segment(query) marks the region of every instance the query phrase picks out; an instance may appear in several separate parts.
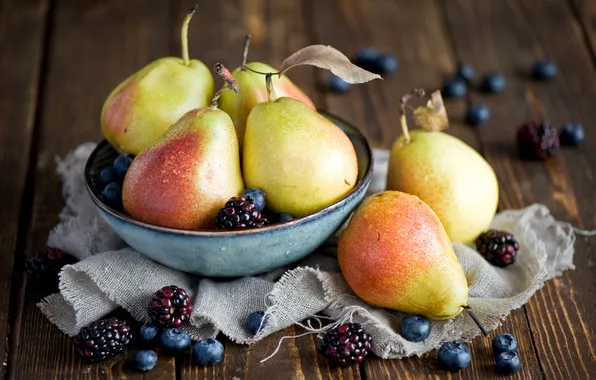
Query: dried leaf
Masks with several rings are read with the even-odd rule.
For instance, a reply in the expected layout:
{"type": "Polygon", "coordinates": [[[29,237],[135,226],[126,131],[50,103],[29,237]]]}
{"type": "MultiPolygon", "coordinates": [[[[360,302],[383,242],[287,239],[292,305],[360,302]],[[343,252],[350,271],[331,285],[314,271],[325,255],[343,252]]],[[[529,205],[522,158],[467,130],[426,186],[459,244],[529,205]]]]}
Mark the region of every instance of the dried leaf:
{"type": "Polygon", "coordinates": [[[281,67],[280,72],[284,73],[291,68],[300,65],[310,65],[329,70],[334,74],[349,83],[364,83],[376,79],[383,79],[380,75],[372,73],[355,65],[342,53],[331,46],[319,45],[310,45],[296,52],[284,60],[281,67]]]}
{"type": "Polygon", "coordinates": [[[431,98],[425,106],[421,106],[415,109],[413,114],[416,124],[425,130],[433,132],[440,131],[448,128],[449,124],[447,115],[443,100],[439,91],[436,91],[431,94],[431,98]]]}

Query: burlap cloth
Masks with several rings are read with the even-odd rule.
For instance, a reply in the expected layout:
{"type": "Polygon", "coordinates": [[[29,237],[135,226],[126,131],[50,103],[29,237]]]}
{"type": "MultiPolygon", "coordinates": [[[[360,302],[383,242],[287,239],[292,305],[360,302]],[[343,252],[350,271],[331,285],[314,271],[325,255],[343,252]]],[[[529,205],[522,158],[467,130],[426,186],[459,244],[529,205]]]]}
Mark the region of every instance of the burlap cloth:
{"type": "MultiPolygon", "coordinates": [[[[317,333],[318,326],[312,317],[325,316],[336,321],[352,320],[363,324],[373,337],[373,352],[381,358],[399,358],[422,354],[438,347],[442,342],[459,338],[467,342],[481,332],[464,312],[452,320],[432,323],[431,336],[423,342],[415,343],[406,341],[398,333],[401,313],[372,307],[358,299],[345,284],[336,264],[334,239],[296,265],[263,275],[226,281],[195,277],[158,264],[127,247],[99,217],[85,189],[83,173],[84,165],[95,144],[86,142],[58,163],[58,171],[63,181],[63,193],[66,204],[60,216],[60,222],[49,235],[48,245],[62,249],[80,259],[78,263],[64,267],[60,279],[60,292],[46,297],[38,305],[45,316],[66,334],[73,335],[83,326],[111,312],[120,306],[128,310],[136,320],[147,320],[146,308],[152,293],[164,285],[175,284],[187,290],[194,302],[191,325],[186,328],[193,337],[213,336],[220,332],[235,342],[246,344],[255,342],[272,333],[294,324],[300,324],[317,333]],[[247,316],[255,310],[266,310],[268,321],[261,333],[254,338],[243,327],[247,316]]],[[[469,304],[487,329],[495,329],[510,312],[522,306],[546,281],[573,267],[575,233],[571,225],[554,219],[544,205],[535,204],[524,209],[503,211],[495,217],[491,227],[512,232],[521,243],[517,263],[504,269],[491,266],[474,249],[458,244],[454,245],[457,256],[465,272],[469,285],[469,304]]],[[[384,190],[388,151],[375,150],[375,172],[369,193],[384,190]]]]}

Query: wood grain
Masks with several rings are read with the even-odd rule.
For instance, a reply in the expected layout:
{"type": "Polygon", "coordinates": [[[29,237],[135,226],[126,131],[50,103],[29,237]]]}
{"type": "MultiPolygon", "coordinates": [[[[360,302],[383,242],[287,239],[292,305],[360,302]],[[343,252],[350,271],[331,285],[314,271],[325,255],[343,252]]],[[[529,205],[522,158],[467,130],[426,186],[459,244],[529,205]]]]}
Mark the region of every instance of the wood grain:
{"type": "Polygon", "coordinates": [[[0,183],[0,195],[3,200],[0,210],[0,285],[0,377],[2,377],[7,367],[9,328],[8,322],[11,299],[11,281],[19,276],[13,270],[13,265],[20,270],[22,242],[17,242],[19,225],[24,228],[27,224],[26,219],[30,209],[27,204],[27,196],[31,192],[25,185],[30,184],[28,176],[31,143],[34,133],[34,124],[44,47],[44,32],[49,4],[44,0],[21,1],[7,1],[2,2],[0,9],[0,45],[2,53],[0,57],[0,105],[0,144],[3,148],[0,157],[0,173],[4,179],[0,183]]]}
{"type": "MultiPolygon", "coordinates": [[[[314,11],[318,42],[339,45],[340,50],[354,51],[360,45],[372,45],[380,50],[396,54],[401,62],[396,75],[387,77],[381,82],[355,86],[349,96],[327,95],[329,108],[364,128],[377,146],[388,147],[400,134],[397,107],[399,97],[412,88],[439,89],[443,80],[454,70],[457,60],[453,53],[449,34],[445,27],[442,9],[436,7],[435,1],[422,1],[398,3],[387,1],[370,2],[345,0],[338,2],[315,2],[314,11]],[[332,35],[325,33],[325,23],[332,24],[337,32],[332,35]],[[391,25],[392,33],[387,33],[387,25],[391,25]]],[[[376,359],[366,360],[365,371],[367,378],[379,379],[444,377],[449,375],[438,370],[435,352],[423,357],[392,361],[376,359]]],[[[527,323],[523,311],[510,315],[504,325],[505,330],[514,331],[521,341],[520,352],[528,363],[528,370],[522,373],[524,378],[531,378],[538,374],[538,362],[533,351],[527,323]]],[[[470,345],[474,359],[469,368],[456,375],[466,378],[495,378],[489,338],[477,337],[470,345]]],[[[455,135],[476,149],[481,149],[476,132],[463,124],[465,100],[447,100],[446,104],[450,119],[450,127],[446,132],[455,135]]],[[[496,333],[504,331],[500,328],[496,333]]]]}
{"type": "MultiPolygon", "coordinates": [[[[102,104],[112,88],[129,75],[153,59],[168,53],[168,8],[166,3],[159,1],[98,2],[93,0],[80,1],[57,1],[53,13],[49,53],[41,97],[39,127],[39,153],[35,168],[35,187],[32,222],[27,236],[26,256],[43,248],[49,230],[56,222],[63,203],[60,180],[55,173],[55,156],[62,157],[83,142],[101,140],[99,117],[102,104]]],[[[16,322],[13,326],[13,347],[9,358],[11,379],[104,379],[125,377],[130,379],[151,378],[175,379],[175,359],[162,358],[154,371],[147,375],[131,371],[124,361],[111,364],[86,366],[75,355],[71,340],[61,332],[44,317],[35,305],[46,294],[46,290],[36,288],[27,282],[21,293],[16,322]]]]}
{"type": "MultiPolygon", "coordinates": [[[[458,54],[482,70],[495,69],[504,73],[508,80],[508,89],[501,95],[481,99],[490,105],[493,116],[490,123],[479,131],[486,153],[501,181],[501,204],[503,208],[518,208],[537,202],[547,205],[557,219],[568,220],[580,226],[594,226],[594,198],[588,195],[593,177],[594,147],[594,130],[590,123],[595,118],[593,104],[595,99],[596,77],[592,61],[580,30],[567,3],[553,0],[517,2],[507,2],[507,7],[491,2],[461,1],[444,2],[458,54]],[[556,158],[547,163],[519,161],[515,152],[514,138],[516,128],[537,111],[557,128],[567,121],[584,123],[589,137],[584,147],[577,150],[563,149],[556,158]],[[552,57],[559,65],[559,74],[553,83],[535,83],[527,76],[534,60],[544,57],[552,57]],[[529,103],[525,101],[527,94],[532,94],[536,101],[529,103]],[[551,27],[555,21],[558,26],[555,33],[551,27]]],[[[585,242],[580,238],[576,246],[575,261],[577,268],[550,282],[533,297],[525,308],[540,365],[540,369],[546,378],[588,378],[596,371],[594,331],[593,327],[595,311],[593,298],[596,287],[590,253],[594,246],[594,241],[585,242]]]]}
{"type": "Polygon", "coordinates": [[[587,45],[590,48],[593,61],[596,65],[596,2],[589,0],[569,0],[573,12],[581,25],[587,45]]]}

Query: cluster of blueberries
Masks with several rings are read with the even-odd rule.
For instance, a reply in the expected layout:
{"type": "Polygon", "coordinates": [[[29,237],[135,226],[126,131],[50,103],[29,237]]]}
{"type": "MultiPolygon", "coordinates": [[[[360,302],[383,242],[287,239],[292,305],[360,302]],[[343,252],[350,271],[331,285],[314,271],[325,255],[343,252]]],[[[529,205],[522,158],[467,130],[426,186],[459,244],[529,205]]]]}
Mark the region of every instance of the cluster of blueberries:
{"type": "Polygon", "coordinates": [[[119,154],[114,160],[112,166],[101,170],[97,178],[98,183],[101,187],[101,198],[104,203],[110,207],[118,210],[122,210],[122,183],[134,157],[129,154],[119,154]]]}
{"type": "MultiPolygon", "coordinates": [[[[447,79],[443,85],[441,93],[444,98],[460,98],[466,95],[475,77],[475,70],[470,64],[460,64],[457,68],[455,73],[452,77],[447,79]]],[[[560,129],[560,138],[562,145],[577,146],[584,140],[585,133],[582,125],[574,123],[567,123],[560,129]]],[[[548,81],[552,80],[556,77],[558,70],[556,63],[547,59],[537,60],[532,69],[532,76],[535,80],[542,81],[548,81]]],[[[489,72],[484,74],[480,81],[480,89],[484,92],[490,94],[494,94],[502,92],[506,85],[505,77],[497,72],[489,72]]],[[[490,111],[487,105],[480,103],[473,103],[468,106],[465,118],[467,124],[474,126],[478,126],[487,122],[490,116],[490,111]]]]}
{"type": "MultiPolygon", "coordinates": [[[[205,366],[219,364],[223,358],[224,352],[224,345],[219,341],[212,338],[198,340],[193,346],[191,338],[188,333],[179,328],[168,328],[162,330],[154,324],[150,323],[146,323],[141,326],[137,335],[140,343],[147,346],[156,344],[169,354],[178,354],[184,352],[192,345],[192,353],[193,359],[197,364],[205,366]]],[[[150,349],[137,351],[133,356],[131,362],[132,366],[139,371],[149,371],[153,369],[158,360],[158,355],[154,350],[150,349]]],[[[262,329],[266,322],[265,313],[262,311],[257,311],[250,314],[245,323],[245,327],[251,334],[255,335],[262,329]]]]}
{"type": "MultiPolygon", "coordinates": [[[[495,367],[497,372],[504,374],[512,374],[518,372],[521,367],[521,362],[517,352],[518,345],[514,336],[507,333],[502,333],[495,336],[492,342],[492,346],[495,359],[495,367]]],[[[441,366],[451,371],[455,371],[467,367],[471,361],[471,354],[467,345],[458,340],[444,343],[440,348],[438,354],[438,359],[441,366]]],[[[405,339],[412,342],[420,342],[426,339],[430,335],[431,327],[429,320],[421,316],[411,315],[402,319],[400,326],[400,335],[405,339]]]]}
{"type": "MultiPolygon", "coordinates": [[[[140,343],[144,345],[152,345],[156,344],[160,347],[168,354],[178,354],[184,352],[192,345],[192,355],[195,362],[200,365],[212,365],[217,364],[222,360],[224,352],[223,344],[217,340],[212,338],[198,340],[193,346],[190,335],[180,328],[168,328],[163,330],[151,323],[147,323],[140,327],[138,335],[140,343]]],[[[137,351],[132,358],[131,363],[134,368],[141,371],[149,371],[153,369],[158,360],[158,355],[154,350],[149,349],[137,351]]]]}

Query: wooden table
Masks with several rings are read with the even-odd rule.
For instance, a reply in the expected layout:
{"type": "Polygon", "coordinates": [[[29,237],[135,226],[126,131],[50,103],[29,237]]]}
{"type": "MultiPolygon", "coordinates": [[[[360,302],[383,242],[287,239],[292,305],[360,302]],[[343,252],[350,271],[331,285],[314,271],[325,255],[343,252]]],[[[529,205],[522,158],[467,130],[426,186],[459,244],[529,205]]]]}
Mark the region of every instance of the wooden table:
{"type": "MultiPolygon", "coordinates": [[[[333,95],[321,90],[329,73],[306,67],[293,70],[290,75],[320,106],[338,114],[361,128],[374,146],[387,148],[398,135],[398,96],[415,87],[437,88],[460,60],[471,63],[479,73],[497,69],[507,77],[507,87],[503,94],[491,96],[472,94],[467,100],[485,102],[491,109],[490,123],[475,130],[462,123],[466,100],[448,101],[452,133],[479,150],[492,164],[500,181],[500,209],[519,208],[537,202],[547,205],[556,217],[582,228],[596,228],[596,126],[596,2],[592,0],[308,0],[254,1],[203,1],[190,27],[190,52],[211,66],[217,61],[233,67],[239,64],[242,42],[247,29],[254,36],[249,58],[278,65],[287,55],[308,44],[327,43],[351,55],[359,45],[371,45],[400,57],[399,72],[383,80],[356,86],[346,95],[333,95]],[[587,140],[580,149],[565,149],[551,162],[521,162],[517,157],[514,144],[515,129],[535,110],[542,108],[554,126],[570,121],[583,123],[587,130],[587,140]],[[527,70],[537,58],[550,57],[559,64],[560,73],[551,84],[535,83],[527,77],[527,70]],[[538,101],[526,102],[530,94],[538,101]]],[[[489,339],[478,338],[472,343],[473,363],[466,370],[450,375],[436,368],[436,352],[420,358],[389,361],[371,358],[359,367],[331,370],[324,359],[317,355],[315,337],[286,341],[277,357],[261,365],[258,362],[273,350],[280,336],[301,332],[291,327],[249,348],[226,342],[225,361],[219,366],[203,368],[190,364],[189,358],[162,358],[153,372],[143,375],[121,365],[84,367],[74,354],[71,341],[44,318],[34,304],[47,294],[27,282],[22,270],[25,259],[42,248],[62,206],[61,185],[55,171],[55,157],[67,153],[83,141],[100,141],[99,114],[104,99],[116,84],[154,58],[180,53],[179,23],[192,1],[134,0],[1,0],[0,15],[0,199],[0,357],[4,357],[0,374],[8,379],[191,379],[304,379],[495,378],[489,339]]],[[[546,284],[524,307],[512,313],[498,332],[510,332],[517,336],[524,368],[514,378],[585,379],[596,375],[596,298],[595,239],[577,239],[576,269],[546,284]]]]}

